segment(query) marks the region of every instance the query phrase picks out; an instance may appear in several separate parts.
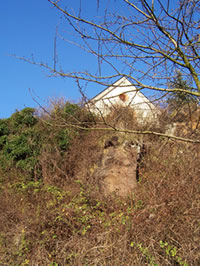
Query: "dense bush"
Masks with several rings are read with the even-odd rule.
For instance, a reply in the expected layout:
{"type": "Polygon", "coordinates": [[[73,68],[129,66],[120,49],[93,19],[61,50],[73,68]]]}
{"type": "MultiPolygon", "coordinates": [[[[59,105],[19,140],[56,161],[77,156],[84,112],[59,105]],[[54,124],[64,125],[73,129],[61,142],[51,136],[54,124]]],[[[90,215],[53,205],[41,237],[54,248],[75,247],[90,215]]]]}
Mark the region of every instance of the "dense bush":
{"type": "Polygon", "coordinates": [[[75,116],[79,113],[81,112],[81,108],[76,104],[71,104],[70,102],[66,102],[64,106],[64,113],[69,114],[67,115],[75,116]]]}
{"type": "Polygon", "coordinates": [[[34,115],[35,109],[33,108],[29,108],[27,107],[20,111],[15,112],[11,117],[10,120],[10,124],[13,131],[14,132],[19,132],[20,127],[21,128],[24,129],[26,127],[32,127],[36,124],[38,120],[37,119],[34,115]]]}
{"type": "Polygon", "coordinates": [[[0,137],[6,135],[10,134],[9,133],[8,123],[8,119],[0,119],[0,137]]]}
{"type": "MultiPolygon", "coordinates": [[[[51,116],[40,118],[35,115],[35,109],[31,108],[24,108],[23,110],[15,112],[10,118],[0,120],[0,164],[3,169],[9,169],[12,167],[16,167],[24,171],[33,178],[36,169],[37,176],[34,178],[38,178],[38,174],[42,179],[42,174],[37,172],[39,168],[41,173],[43,161],[42,156],[48,157],[52,155],[52,153],[56,154],[56,161],[62,160],[62,158],[69,149],[71,144],[76,137],[79,136],[79,130],[74,127],[69,127],[69,123],[79,123],[84,118],[88,120],[88,115],[86,111],[83,111],[79,105],[67,102],[63,105],[57,105],[51,112],[51,116]],[[39,159],[40,156],[41,162],[39,159]]],[[[62,168],[62,164],[58,162],[58,166],[54,167],[62,168]]],[[[57,165],[55,161],[52,164],[57,165]]]]}
{"type": "Polygon", "coordinates": [[[0,130],[1,134],[0,141],[0,152],[1,166],[5,169],[10,169],[10,167],[16,167],[23,170],[32,176],[33,174],[40,148],[40,144],[37,125],[38,119],[34,115],[35,110],[32,108],[26,108],[21,111],[16,112],[9,118],[5,120],[0,120],[0,130]]]}

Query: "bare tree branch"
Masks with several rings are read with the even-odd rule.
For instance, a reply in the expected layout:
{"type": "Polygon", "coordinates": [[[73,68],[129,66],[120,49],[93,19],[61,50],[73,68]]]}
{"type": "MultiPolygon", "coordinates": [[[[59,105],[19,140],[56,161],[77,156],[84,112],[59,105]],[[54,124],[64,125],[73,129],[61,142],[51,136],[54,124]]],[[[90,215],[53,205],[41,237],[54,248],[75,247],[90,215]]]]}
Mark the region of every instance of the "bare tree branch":
{"type": "MultiPolygon", "coordinates": [[[[41,62],[36,62],[33,57],[29,59],[21,57],[20,59],[47,69],[51,76],[57,76],[76,79],[79,89],[81,89],[80,81],[86,84],[90,82],[104,86],[111,86],[114,80],[124,77],[128,78],[137,91],[147,89],[151,91],[160,92],[159,99],[170,93],[182,93],[200,98],[200,45],[199,22],[200,2],[187,0],[169,0],[165,1],[157,0],[129,0],[109,1],[110,5],[96,1],[98,17],[94,15],[92,19],[88,17],[83,2],[80,0],[80,7],[73,11],[66,5],[65,1],[59,0],[47,0],[65,19],[68,29],[71,29],[79,37],[78,46],[85,51],[93,55],[97,60],[97,67],[90,72],[88,71],[66,72],[58,67],[56,63],[56,40],[54,47],[54,66],[49,65],[41,62]],[[177,71],[181,71],[185,80],[191,80],[191,85],[183,87],[179,86],[171,87],[170,83],[176,75],[177,71]]],[[[183,138],[147,130],[148,131],[123,130],[109,124],[101,113],[102,120],[105,126],[100,128],[84,127],[77,124],[65,124],[65,126],[76,127],[83,130],[104,130],[136,134],[150,134],[182,141],[186,141],[195,143],[199,143],[200,141],[183,138]]],[[[63,40],[68,39],[68,36],[61,35],[63,40]]]]}
{"type": "MultiPolygon", "coordinates": [[[[98,48],[96,51],[92,43],[88,46],[91,53],[97,56],[98,60],[103,60],[105,64],[109,64],[118,75],[127,75],[127,72],[123,73],[114,67],[113,61],[120,59],[122,64],[128,67],[132,64],[136,66],[140,64],[139,60],[143,59],[144,69],[144,73],[143,78],[151,77],[152,83],[156,81],[157,77],[152,76],[152,72],[162,73],[163,87],[155,86],[151,86],[147,83],[140,82],[141,76],[136,74],[136,68],[139,75],[139,67],[134,67],[134,71],[130,71],[128,76],[135,81],[134,85],[139,87],[163,91],[168,91],[165,81],[176,69],[182,69],[185,74],[193,77],[195,96],[200,96],[200,91],[199,70],[200,66],[199,57],[199,46],[195,38],[195,34],[197,34],[197,22],[194,21],[194,14],[200,7],[198,2],[194,1],[190,4],[190,1],[185,0],[180,3],[176,2],[176,9],[174,10],[173,5],[174,1],[170,0],[165,4],[159,0],[153,1],[142,0],[138,1],[121,0],[121,2],[126,4],[130,8],[133,15],[132,17],[128,16],[128,11],[124,5],[123,11],[113,15],[110,20],[108,16],[100,22],[91,21],[83,17],[72,14],[58,2],[52,0],[48,0],[52,5],[62,13],[68,22],[79,35],[83,41],[98,41],[98,48]],[[106,56],[110,60],[105,61],[106,56]],[[159,15],[157,10],[161,10],[159,15]],[[84,24],[87,28],[83,28],[84,24]],[[93,29],[90,32],[89,28],[93,29]]],[[[92,79],[94,75],[90,75],[91,81],[102,80],[102,72],[99,76],[92,79]]],[[[107,9],[104,13],[107,14],[107,9]]]]}

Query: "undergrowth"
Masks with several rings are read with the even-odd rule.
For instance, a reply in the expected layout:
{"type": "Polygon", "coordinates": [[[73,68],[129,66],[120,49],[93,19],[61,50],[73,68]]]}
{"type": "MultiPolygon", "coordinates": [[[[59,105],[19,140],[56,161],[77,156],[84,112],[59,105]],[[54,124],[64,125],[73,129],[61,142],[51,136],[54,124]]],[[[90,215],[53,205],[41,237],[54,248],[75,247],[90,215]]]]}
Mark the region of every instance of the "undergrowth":
{"type": "MultiPolygon", "coordinates": [[[[101,151],[108,133],[92,132],[85,132],[68,127],[62,127],[64,122],[69,123],[76,121],[95,123],[94,119],[90,114],[81,112],[79,107],[68,104],[63,108],[55,108],[52,112],[53,116],[49,117],[44,115],[36,116],[33,109],[26,109],[15,114],[8,119],[0,120],[0,157],[1,161],[0,180],[0,265],[136,265],[200,265],[200,170],[199,159],[200,147],[196,145],[175,142],[169,139],[147,137],[143,139],[147,145],[147,150],[140,173],[140,179],[136,189],[125,199],[118,197],[116,193],[104,198],[100,191],[96,182],[91,179],[91,167],[101,159],[101,151]]],[[[127,122],[130,127],[137,124],[127,122]]],[[[128,136],[120,135],[123,139],[128,136]]]]}

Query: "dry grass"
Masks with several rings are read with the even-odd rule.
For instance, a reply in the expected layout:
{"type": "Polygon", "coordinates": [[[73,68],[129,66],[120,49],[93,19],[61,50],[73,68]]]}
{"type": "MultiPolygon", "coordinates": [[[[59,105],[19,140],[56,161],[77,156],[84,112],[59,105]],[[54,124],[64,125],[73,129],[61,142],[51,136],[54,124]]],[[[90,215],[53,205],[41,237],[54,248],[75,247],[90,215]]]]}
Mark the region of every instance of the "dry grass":
{"type": "Polygon", "coordinates": [[[98,190],[97,185],[91,178],[91,168],[100,158],[101,151],[106,135],[98,132],[81,133],[74,138],[71,147],[63,153],[53,144],[44,146],[39,159],[43,181],[27,181],[24,175],[15,169],[8,172],[1,171],[0,176],[1,187],[0,192],[0,264],[7,265],[123,265],[200,265],[200,259],[200,166],[199,161],[200,151],[200,145],[179,143],[166,139],[145,137],[144,141],[148,144],[147,150],[140,173],[140,181],[137,188],[129,198],[122,199],[114,195],[107,198],[103,197],[98,190]]]}

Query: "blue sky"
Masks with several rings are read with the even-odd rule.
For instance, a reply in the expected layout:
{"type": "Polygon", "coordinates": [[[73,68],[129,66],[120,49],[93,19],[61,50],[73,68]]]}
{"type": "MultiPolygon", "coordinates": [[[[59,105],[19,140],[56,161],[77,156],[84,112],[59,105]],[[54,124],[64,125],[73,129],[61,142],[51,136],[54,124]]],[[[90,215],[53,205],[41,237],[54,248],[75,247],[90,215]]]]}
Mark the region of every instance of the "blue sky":
{"type": "MultiPolygon", "coordinates": [[[[48,101],[52,99],[65,97],[65,99],[77,102],[81,99],[75,80],[66,78],[66,79],[61,78],[49,77],[49,72],[38,66],[30,64],[16,58],[14,55],[28,58],[33,57],[36,62],[43,62],[53,66],[54,48],[54,40],[57,27],[59,36],[63,36],[68,40],[75,42],[79,42],[74,32],[59,12],[46,0],[7,0],[1,2],[0,13],[0,30],[1,34],[0,51],[0,86],[1,90],[0,101],[0,119],[9,117],[12,113],[25,107],[38,107],[30,94],[29,89],[31,90],[34,96],[41,105],[48,106],[48,101]]],[[[98,63],[95,57],[82,50],[71,42],[62,40],[58,36],[57,41],[58,68],[60,65],[64,72],[87,71],[94,73],[98,71],[98,63]]],[[[82,2],[82,15],[86,15],[91,20],[94,16],[101,16],[103,8],[110,7],[115,15],[115,10],[123,10],[123,2],[119,2],[114,0],[99,1],[100,6],[97,11],[97,0],[62,0],[61,2],[66,5],[71,14],[82,2]]],[[[92,85],[88,86],[85,92],[89,98],[93,97],[103,89],[105,89],[93,83],[92,85]]],[[[113,74],[109,68],[104,66],[103,70],[106,75],[113,74]]],[[[138,65],[141,69],[143,64],[139,61],[138,65]]],[[[116,66],[120,68],[124,67],[120,65],[116,66]]],[[[138,37],[136,31],[134,36],[138,37]]],[[[127,69],[122,69],[125,73],[127,69]]]]}
{"type": "MultiPolygon", "coordinates": [[[[68,28],[62,27],[63,20],[60,15],[51,5],[47,0],[7,0],[1,2],[0,15],[0,30],[1,34],[0,51],[0,63],[1,67],[0,76],[0,86],[1,90],[0,105],[0,118],[8,118],[12,113],[25,107],[37,107],[37,105],[33,100],[28,88],[33,91],[34,96],[43,106],[48,105],[48,100],[53,98],[64,97],[69,100],[78,101],[80,97],[75,81],[70,79],[55,78],[49,77],[49,73],[39,67],[20,60],[11,55],[30,57],[33,55],[36,61],[48,62],[50,65],[53,64],[54,39],[57,25],[67,36],[68,32],[68,28]]],[[[58,40],[57,45],[59,63],[64,65],[64,71],[74,71],[78,69],[87,69],[88,67],[96,67],[95,63],[88,55],[72,44],[58,40]],[[62,55],[59,56],[59,51],[62,51],[62,55]]],[[[94,89],[88,96],[93,97],[97,91],[94,89]]],[[[79,4],[79,0],[75,1],[68,1],[77,5],[79,4]]],[[[96,1],[91,1],[95,4],[89,8],[94,8],[96,1]]]]}

